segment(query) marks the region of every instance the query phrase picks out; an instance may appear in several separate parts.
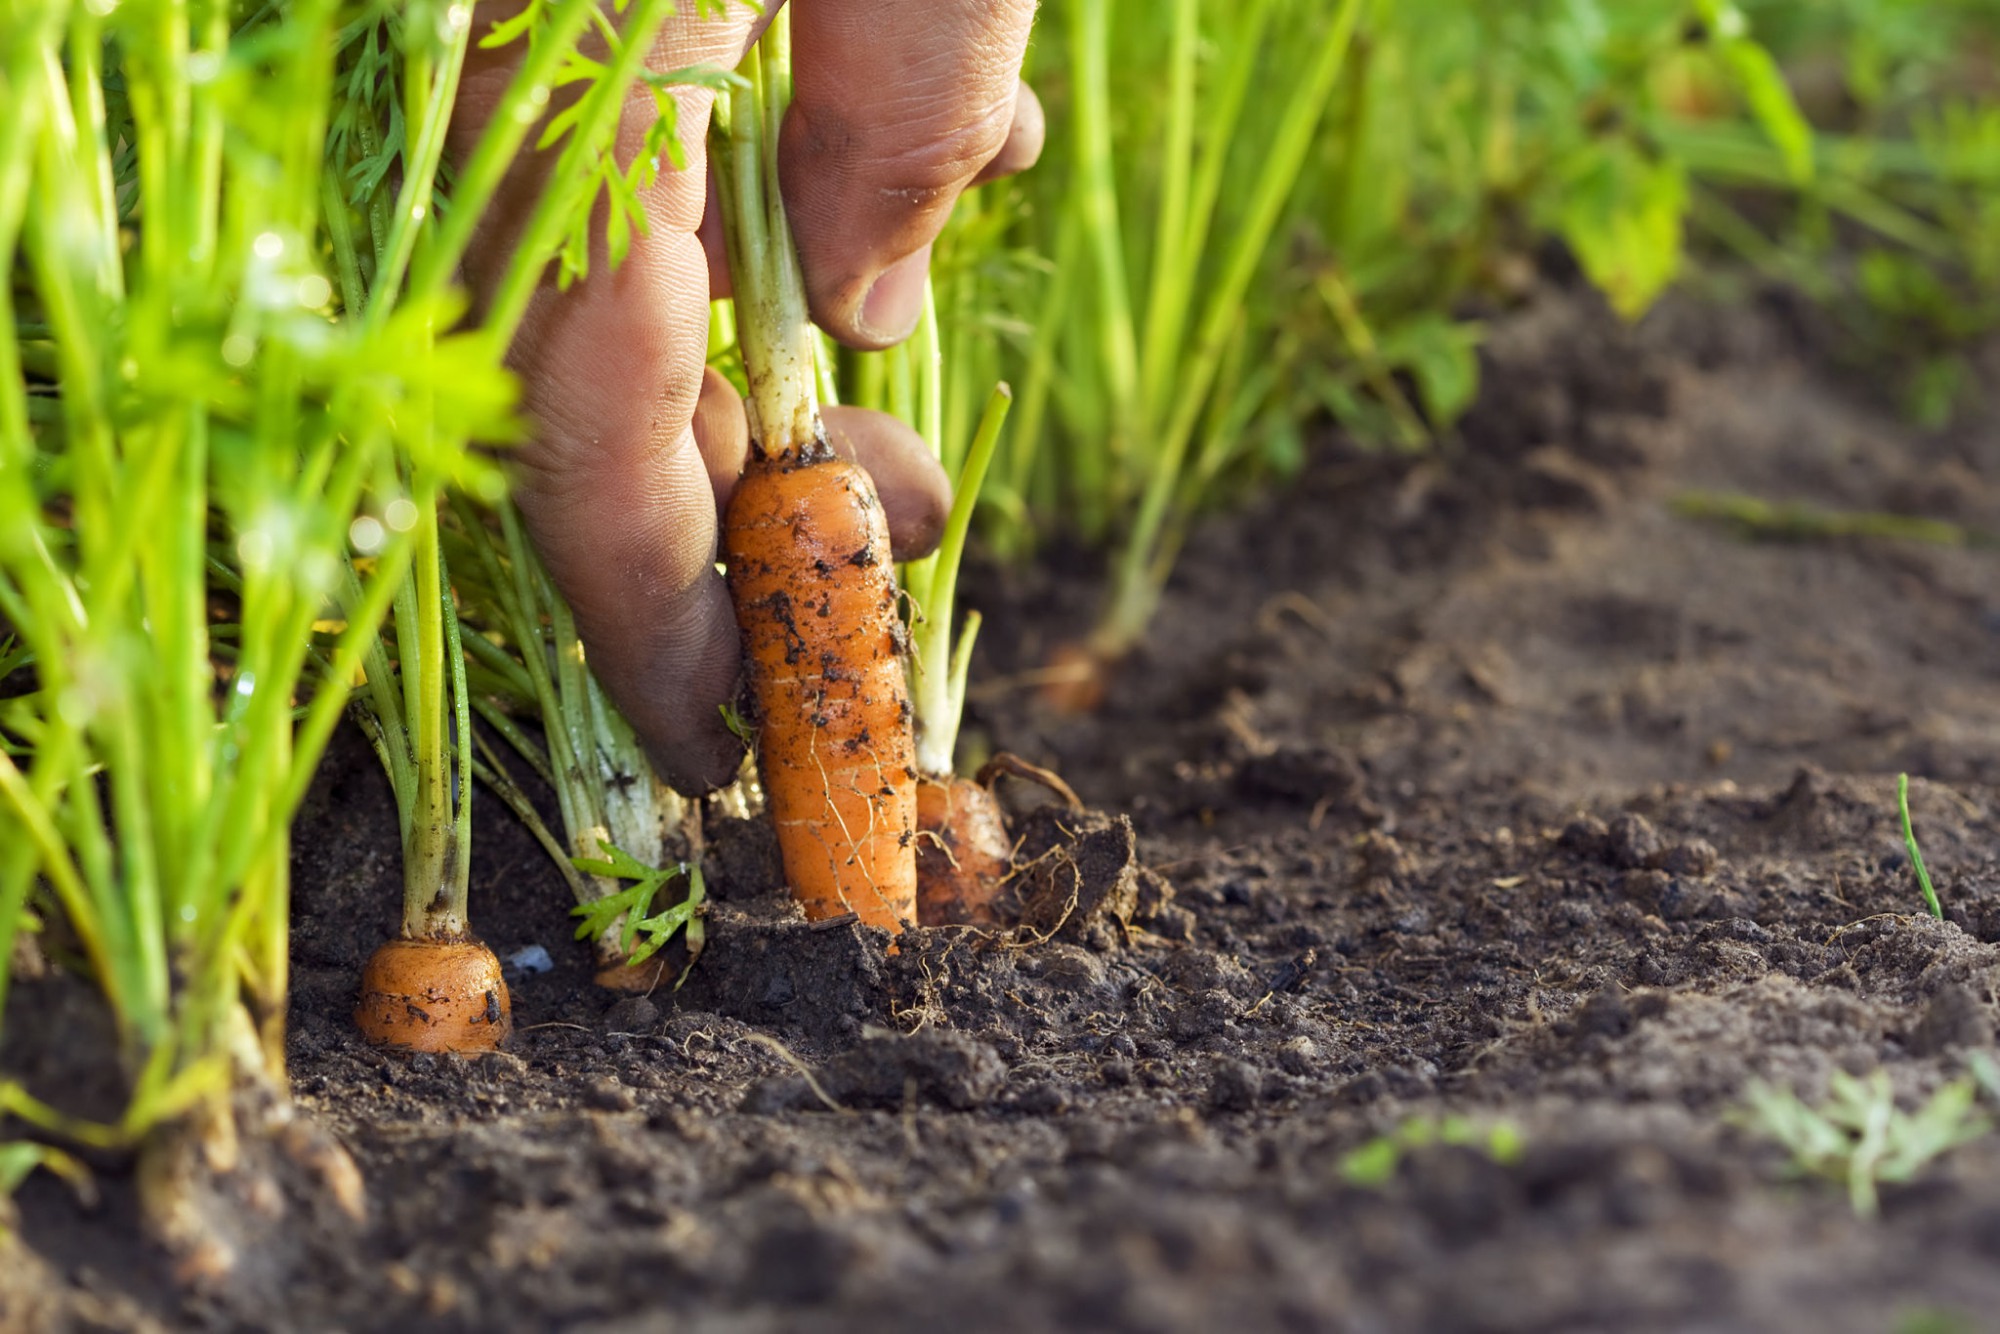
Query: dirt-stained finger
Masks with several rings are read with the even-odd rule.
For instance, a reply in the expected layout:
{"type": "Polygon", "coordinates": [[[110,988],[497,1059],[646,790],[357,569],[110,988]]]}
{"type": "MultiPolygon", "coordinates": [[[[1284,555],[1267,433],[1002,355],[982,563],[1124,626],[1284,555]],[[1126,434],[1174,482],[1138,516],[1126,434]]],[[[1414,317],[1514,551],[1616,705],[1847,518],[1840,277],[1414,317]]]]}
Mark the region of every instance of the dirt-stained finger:
{"type": "Polygon", "coordinates": [[[941,465],[917,432],[893,416],[857,407],[837,406],[825,408],[823,415],[830,440],[837,452],[861,465],[873,479],[890,528],[893,555],[898,562],[921,557],[936,549],[951,505],[951,485],[941,465]]]}
{"type": "Polygon", "coordinates": [[[1034,12],[1034,0],[793,0],[794,98],[780,136],[780,171],[792,228],[800,250],[813,317],[830,334],[854,347],[880,349],[911,333],[921,311],[930,248],[958,196],[1007,146],[1021,98],[1019,70],[1034,12]]]}
{"type": "Polygon", "coordinates": [[[718,514],[723,510],[748,457],[749,430],[746,409],[736,389],[720,371],[710,368],[705,370],[692,425],[696,444],[708,474],[718,514]]]}
{"type": "MultiPolygon", "coordinates": [[[[717,511],[711,469],[732,470],[726,400],[713,398],[698,429],[695,417],[709,387],[705,371],[709,267],[697,234],[706,192],[705,132],[713,94],[704,88],[675,89],[686,170],[665,168],[644,201],[649,221],[622,265],[612,270],[599,233],[588,276],[564,292],[551,280],[535,295],[508,357],[521,376],[531,435],[519,454],[518,502],[552,576],[574,611],[592,670],[633,724],[663,776],[684,791],[701,791],[730,781],[742,752],[718,710],[733,697],[741,667],[740,642],[725,588],[715,570],[717,511]]],[[[518,159],[465,267],[475,294],[488,291],[504,271],[557,150],[527,151],[518,159]]],[[[719,17],[700,18],[690,5],[667,22],[651,59],[658,70],[710,62],[733,67],[755,15],[737,3],[719,17]]],[[[518,50],[479,51],[465,74],[451,147],[463,160],[521,55],[518,50]]],[[[640,153],[654,111],[650,89],[632,96],[618,142],[621,163],[640,153]]]]}
{"type": "Polygon", "coordinates": [[[976,185],[1017,174],[1030,168],[1038,161],[1046,141],[1046,114],[1038,97],[1024,80],[1018,86],[1014,111],[1008,132],[1000,150],[975,177],[972,184],[976,185]]]}

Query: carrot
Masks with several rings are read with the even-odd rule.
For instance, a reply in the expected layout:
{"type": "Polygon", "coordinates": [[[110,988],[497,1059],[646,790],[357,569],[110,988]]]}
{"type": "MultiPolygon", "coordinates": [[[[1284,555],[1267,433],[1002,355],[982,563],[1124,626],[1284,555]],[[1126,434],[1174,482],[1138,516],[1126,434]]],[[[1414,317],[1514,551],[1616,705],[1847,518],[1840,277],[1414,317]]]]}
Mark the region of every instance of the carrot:
{"type": "Polygon", "coordinates": [[[1010,925],[996,900],[1011,866],[1012,847],[999,803],[991,789],[965,777],[935,778],[924,776],[917,787],[917,915],[924,926],[967,925],[998,928],[1010,925]]]}
{"type": "Polygon", "coordinates": [[[901,666],[898,597],[886,520],[867,473],[833,455],[819,414],[814,373],[816,351],[776,174],[775,134],[789,83],[787,11],[781,11],[739,69],[745,80],[717,103],[711,160],[720,183],[752,437],[752,457],[725,511],[723,547],[755,705],[760,769],[788,881],[809,917],[823,919],[851,911],[863,922],[897,932],[916,918],[914,746],[910,704],[901,666]]]}
{"type": "Polygon", "coordinates": [[[366,964],[354,1021],[368,1042],[412,1051],[468,1053],[493,1050],[511,1032],[511,1006],[498,959],[488,947],[471,938],[445,939],[395,938],[378,948],[366,964]]]}
{"type": "MultiPolygon", "coordinates": [[[[405,849],[401,931],[373,953],[365,966],[354,1021],[370,1043],[423,1052],[474,1052],[493,1050],[511,1030],[510,1000],[497,957],[471,934],[469,922],[471,722],[460,625],[440,540],[436,495],[418,507],[415,556],[396,604],[396,666],[392,672],[385,646],[379,641],[368,651],[362,707],[353,711],[389,775],[405,849]]],[[[350,570],[349,588],[359,588],[350,570]]]]}
{"type": "Polygon", "coordinates": [[[1113,656],[1085,642],[1067,642],[1057,646],[1050,654],[1042,672],[1041,698],[1057,715],[1072,716],[1094,713],[1104,704],[1116,663],[1113,656]]]}
{"type": "Polygon", "coordinates": [[[672,988],[676,971],[669,968],[667,958],[656,955],[639,964],[633,964],[609,956],[609,951],[599,948],[598,953],[599,966],[593,977],[594,985],[607,990],[630,994],[649,995],[663,987],[672,988]]]}
{"type": "Polygon", "coordinates": [[[833,456],[821,441],[760,452],[740,479],[727,511],[724,541],[730,588],[747,651],[751,684],[761,719],[759,763],[788,879],[809,917],[820,919],[852,911],[864,922],[896,931],[916,917],[914,758],[909,706],[899,655],[900,626],[886,520],[865,471],[833,456]]]}
{"type": "Polygon", "coordinates": [[[1010,901],[1006,886],[1013,869],[1013,845],[994,786],[999,776],[1009,773],[1047,787],[1074,812],[1083,808],[1075,793],[1057,774],[1004,751],[983,765],[976,778],[922,776],[918,788],[918,920],[925,926],[966,925],[1004,929],[1018,924],[1018,904],[1010,901]]]}

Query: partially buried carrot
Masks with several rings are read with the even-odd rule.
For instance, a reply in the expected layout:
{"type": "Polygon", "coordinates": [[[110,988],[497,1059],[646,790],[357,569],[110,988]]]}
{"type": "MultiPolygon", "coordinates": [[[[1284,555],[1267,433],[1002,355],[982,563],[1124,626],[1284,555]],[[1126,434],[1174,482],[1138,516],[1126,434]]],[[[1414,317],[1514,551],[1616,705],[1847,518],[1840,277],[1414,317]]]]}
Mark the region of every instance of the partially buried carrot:
{"type": "Polygon", "coordinates": [[[996,901],[1011,866],[1012,845],[998,801],[990,788],[963,776],[925,777],[920,780],[917,793],[918,853],[918,921],[925,926],[964,925],[999,928],[1009,925],[996,901]]]}
{"type": "Polygon", "coordinates": [[[509,996],[496,955],[484,945],[471,939],[424,940],[402,938],[390,940],[374,952],[365,968],[354,1020],[368,1042],[412,1051],[468,1053],[491,1050],[512,1030],[509,996]]]}
{"type": "Polygon", "coordinates": [[[1005,930],[1017,924],[1019,906],[1007,888],[1014,866],[1014,848],[994,786],[1001,774],[1011,774],[1038,783],[1056,795],[1073,812],[1083,808],[1075,793],[1056,773],[1003,751],[981,768],[976,778],[923,775],[918,784],[918,920],[925,926],[965,925],[1005,930]]]}
{"type": "Polygon", "coordinates": [[[354,1020],[369,1043],[412,1051],[466,1053],[493,1050],[512,1030],[509,996],[496,955],[471,934],[468,917],[470,851],[471,725],[459,624],[439,538],[436,503],[418,506],[416,556],[411,565],[409,596],[398,601],[395,672],[381,644],[369,652],[364,706],[355,712],[387,770],[396,799],[404,847],[403,911],[399,935],[379,947],[365,965],[354,1020]]]}
{"type": "Polygon", "coordinates": [[[725,513],[723,549],[757,707],[759,763],[787,877],[808,916],[819,920],[847,913],[895,933],[916,920],[915,779],[911,711],[899,656],[897,592],[885,517],[867,473],[833,454],[820,419],[814,381],[814,351],[800,276],[776,181],[775,132],[783,109],[788,31],[782,10],[740,69],[745,82],[716,105],[713,161],[720,181],[753,440],[752,457],[725,513]]]}

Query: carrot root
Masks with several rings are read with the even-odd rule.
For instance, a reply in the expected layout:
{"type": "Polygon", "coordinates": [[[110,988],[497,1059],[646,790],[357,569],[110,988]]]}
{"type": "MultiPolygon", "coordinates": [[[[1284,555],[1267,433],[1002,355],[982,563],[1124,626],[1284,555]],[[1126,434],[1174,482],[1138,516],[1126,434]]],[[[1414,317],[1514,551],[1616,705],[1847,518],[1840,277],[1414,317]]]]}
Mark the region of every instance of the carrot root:
{"type": "Polygon", "coordinates": [[[361,993],[353,1018],[368,1042],[410,1051],[474,1053],[493,1050],[511,1032],[511,1003],[498,960],[491,950],[473,939],[395,939],[386,942],[370,957],[363,974],[361,993]]]}
{"type": "Polygon", "coordinates": [[[887,522],[865,471],[828,455],[755,455],[730,502],[724,531],[728,574],[760,720],[759,765],[788,881],[809,918],[820,921],[852,911],[862,922],[897,933],[916,919],[915,776],[911,712],[899,650],[902,637],[887,522]]]}

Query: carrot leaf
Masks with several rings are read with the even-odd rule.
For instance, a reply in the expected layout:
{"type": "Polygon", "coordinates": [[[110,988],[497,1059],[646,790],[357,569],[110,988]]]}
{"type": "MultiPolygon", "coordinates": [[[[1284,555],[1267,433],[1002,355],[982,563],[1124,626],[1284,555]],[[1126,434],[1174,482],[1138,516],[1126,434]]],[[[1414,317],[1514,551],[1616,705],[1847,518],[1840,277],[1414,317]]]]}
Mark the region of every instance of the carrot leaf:
{"type": "Polygon", "coordinates": [[[631,881],[629,888],[576,906],[571,913],[581,921],[574,938],[585,939],[608,932],[623,918],[619,944],[630,965],[641,964],[669,942],[678,931],[688,930],[691,963],[701,947],[697,919],[705,910],[705,882],[698,863],[680,862],[661,868],[650,867],[616,846],[600,842],[608,856],[602,859],[574,857],[571,864],[586,874],[631,881]],[[659,891],[685,876],[689,888],[686,897],[654,914],[651,910],[659,891]]]}

